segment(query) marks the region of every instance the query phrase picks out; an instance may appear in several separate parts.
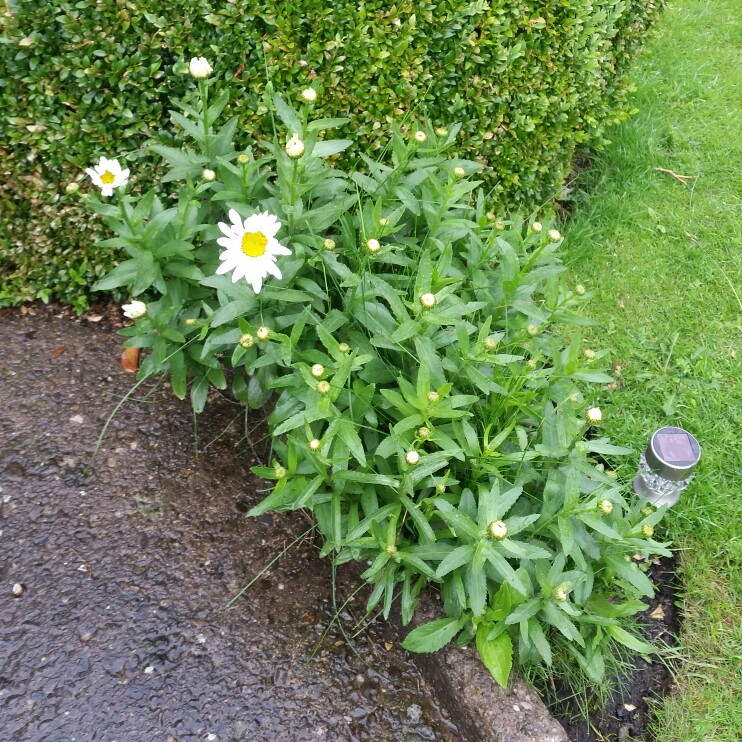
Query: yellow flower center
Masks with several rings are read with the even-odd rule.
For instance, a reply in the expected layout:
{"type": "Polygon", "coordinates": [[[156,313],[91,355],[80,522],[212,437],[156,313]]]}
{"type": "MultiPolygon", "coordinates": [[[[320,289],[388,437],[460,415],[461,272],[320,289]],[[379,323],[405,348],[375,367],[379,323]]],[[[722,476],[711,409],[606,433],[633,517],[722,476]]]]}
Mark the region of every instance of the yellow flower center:
{"type": "Polygon", "coordinates": [[[261,232],[245,232],[242,237],[241,244],[241,248],[244,254],[250,257],[257,257],[261,256],[265,253],[268,240],[266,236],[261,232]]]}
{"type": "Polygon", "coordinates": [[[109,185],[114,183],[115,179],[114,175],[111,171],[107,170],[100,176],[101,182],[105,185],[109,185]]]}

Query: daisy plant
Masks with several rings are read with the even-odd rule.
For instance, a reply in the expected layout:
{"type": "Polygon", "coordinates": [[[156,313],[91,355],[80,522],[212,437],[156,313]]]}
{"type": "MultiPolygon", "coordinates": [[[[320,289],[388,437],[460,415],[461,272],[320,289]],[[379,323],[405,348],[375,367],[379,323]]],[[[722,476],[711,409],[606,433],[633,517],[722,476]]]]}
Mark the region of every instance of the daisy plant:
{"type": "Polygon", "coordinates": [[[274,484],[269,495],[249,512],[311,510],[324,539],[323,553],[340,563],[356,560],[368,565],[363,577],[374,586],[367,605],[388,615],[397,594],[404,623],[411,621],[420,592],[428,584],[442,593],[445,616],[411,631],[404,645],[414,651],[434,651],[450,641],[473,642],[496,680],[505,685],[513,662],[551,664],[553,652],[565,647],[581,670],[597,682],[603,674],[604,654],[620,644],[647,656],[652,650],[632,629],[631,619],[654,589],[645,571],[650,557],[670,552],[655,536],[664,510],[642,510],[625,485],[605,472],[605,461],[628,452],[605,439],[594,414],[601,388],[613,380],[581,352],[582,293],[563,284],[559,241],[549,225],[494,218],[477,180],[480,164],[456,156],[457,127],[393,127],[381,159],[360,152],[343,159],[352,142],[326,136],[345,119],[311,119],[314,96],[294,90],[298,111],[269,89],[263,102],[274,118],[274,138],[235,148],[236,117],[217,125],[230,100],[227,92],[209,102],[210,77],[198,77],[198,93],[170,115],[182,138],[151,146],[170,167],[159,186],[138,197],[124,194],[118,207],[91,196],[90,202],[116,235],[104,244],[121,250],[123,260],[94,287],[99,290],[126,288],[134,301],[146,303],[146,313],[128,312],[134,323],[122,330],[127,346],[146,348],[139,375],[167,374],[175,394],[201,412],[215,387],[250,408],[266,408],[274,458],[254,471],[274,484]]]}

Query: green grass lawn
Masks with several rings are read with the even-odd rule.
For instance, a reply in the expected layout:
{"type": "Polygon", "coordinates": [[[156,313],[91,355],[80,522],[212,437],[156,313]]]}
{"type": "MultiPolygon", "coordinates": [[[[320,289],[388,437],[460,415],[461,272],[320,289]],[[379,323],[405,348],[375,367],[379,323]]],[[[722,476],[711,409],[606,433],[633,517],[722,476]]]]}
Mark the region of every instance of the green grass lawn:
{"type": "MultiPolygon", "coordinates": [[[[676,0],[662,18],[658,37],[650,42],[637,72],[636,117],[615,132],[612,143],[584,176],[573,214],[565,228],[567,257],[575,283],[584,283],[592,295],[589,311],[601,324],[588,338],[595,348],[610,347],[621,370],[619,389],[603,392],[598,401],[604,412],[605,428],[616,443],[642,448],[653,429],[670,423],[694,432],[703,446],[703,460],[696,478],[667,519],[669,533],[681,555],[683,629],[674,690],[657,708],[655,732],[657,742],[738,742],[742,737],[742,439],[742,85],[742,5],[739,0],[676,0]],[[688,177],[687,186],[657,167],[688,177]]],[[[635,462],[627,460],[621,473],[630,478],[635,462]]]]}

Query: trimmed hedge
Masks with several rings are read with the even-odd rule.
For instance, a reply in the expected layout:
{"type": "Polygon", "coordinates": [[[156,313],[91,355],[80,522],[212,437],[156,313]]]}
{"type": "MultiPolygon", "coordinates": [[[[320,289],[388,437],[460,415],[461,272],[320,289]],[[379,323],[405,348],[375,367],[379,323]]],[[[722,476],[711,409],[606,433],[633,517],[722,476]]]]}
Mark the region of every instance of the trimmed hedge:
{"type": "MultiPolygon", "coordinates": [[[[251,0],[139,0],[135,3],[116,0],[14,0],[1,18],[0,47],[0,151],[4,184],[0,184],[0,270],[8,277],[0,291],[0,304],[37,296],[74,298],[107,267],[79,234],[87,221],[74,199],[63,194],[64,184],[101,155],[133,157],[152,129],[162,125],[172,96],[181,96],[193,83],[182,72],[190,56],[207,56],[221,80],[236,78],[244,83],[244,96],[234,109],[247,129],[265,132],[271,126],[263,96],[268,76],[277,90],[296,93],[311,83],[320,93],[316,108],[320,115],[349,115],[351,122],[342,134],[359,142],[371,142],[407,115],[428,117],[436,126],[461,121],[460,154],[482,160],[494,203],[499,209],[534,208],[557,196],[577,143],[602,143],[606,127],[627,116],[625,71],[665,0],[442,0],[383,2],[296,0],[265,5],[251,0]]],[[[148,185],[141,160],[133,170],[142,186],[148,185]]]]}

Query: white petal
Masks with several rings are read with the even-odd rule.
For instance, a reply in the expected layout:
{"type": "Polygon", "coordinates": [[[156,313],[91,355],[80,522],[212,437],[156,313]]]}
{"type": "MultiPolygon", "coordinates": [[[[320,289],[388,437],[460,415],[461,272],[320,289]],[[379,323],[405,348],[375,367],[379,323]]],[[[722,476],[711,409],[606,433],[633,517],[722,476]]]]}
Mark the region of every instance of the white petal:
{"type": "Polygon", "coordinates": [[[217,244],[223,247],[228,248],[229,248],[234,238],[230,237],[221,237],[216,240],[217,244]]]}
{"type": "Polygon", "coordinates": [[[101,195],[105,197],[109,197],[113,195],[113,189],[109,186],[106,186],[102,187],[101,195]]]}
{"type": "Polygon", "coordinates": [[[260,293],[262,286],[262,276],[258,275],[255,276],[249,281],[255,293],[258,294],[260,293]]]}
{"type": "Polygon", "coordinates": [[[236,267],[234,261],[226,260],[218,266],[216,270],[216,274],[221,275],[226,273],[232,270],[236,267]]]}
{"type": "Polygon", "coordinates": [[[236,237],[235,231],[233,227],[223,222],[219,222],[218,227],[226,237],[236,237]]]}
{"type": "Polygon", "coordinates": [[[271,254],[275,256],[280,255],[292,255],[291,251],[287,248],[279,243],[275,242],[276,243],[271,244],[269,250],[271,254]]]}
{"type": "Polygon", "coordinates": [[[243,222],[239,213],[234,209],[229,209],[228,215],[233,225],[241,230],[244,230],[243,222]]]}
{"type": "Polygon", "coordinates": [[[282,274],[276,263],[271,262],[270,264],[266,265],[266,272],[274,276],[275,278],[280,279],[282,278],[282,274]]]}

